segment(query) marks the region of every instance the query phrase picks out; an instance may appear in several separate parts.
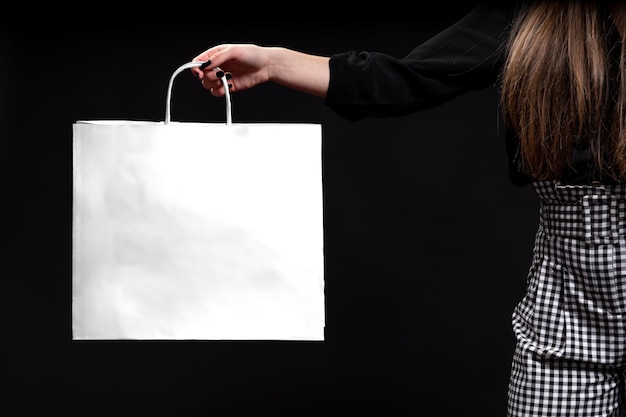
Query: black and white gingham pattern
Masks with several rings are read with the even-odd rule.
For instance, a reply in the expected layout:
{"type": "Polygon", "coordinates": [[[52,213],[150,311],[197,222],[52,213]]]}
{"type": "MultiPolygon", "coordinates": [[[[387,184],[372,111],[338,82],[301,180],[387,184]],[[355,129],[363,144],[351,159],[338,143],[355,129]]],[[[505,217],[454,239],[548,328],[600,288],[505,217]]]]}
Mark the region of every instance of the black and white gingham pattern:
{"type": "Polygon", "coordinates": [[[536,236],[534,255],[528,277],[526,295],[513,312],[513,329],[517,340],[509,388],[508,416],[578,416],[582,417],[617,416],[623,402],[626,350],[626,185],[579,186],[565,185],[554,182],[538,182],[533,184],[541,202],[539,229],[536,236]]]}

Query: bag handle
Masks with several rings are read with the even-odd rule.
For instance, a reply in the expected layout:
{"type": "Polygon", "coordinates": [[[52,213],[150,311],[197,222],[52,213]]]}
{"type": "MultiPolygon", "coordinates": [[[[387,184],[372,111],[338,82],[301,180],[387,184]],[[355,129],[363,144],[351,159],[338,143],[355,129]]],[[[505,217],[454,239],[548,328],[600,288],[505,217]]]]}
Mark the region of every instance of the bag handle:
{"type": "MultiPolygon", "coordinates": [[[[173,84],[174,80],[177,75],[183,71],[194,67],[198,67],[202,66],[205,62],[189,62],[182,65],[174,71],[169,81],[168,90],[167,88],[166,104],[165,119],[164,124],[169,124],[171,120],[171,99],[173,84]]],[[[221,79],[225,88],[226,110],[226,124],[232,124],[232,114],[230,93],[227,87],[227,80],[225,74],[221,79]]]]}

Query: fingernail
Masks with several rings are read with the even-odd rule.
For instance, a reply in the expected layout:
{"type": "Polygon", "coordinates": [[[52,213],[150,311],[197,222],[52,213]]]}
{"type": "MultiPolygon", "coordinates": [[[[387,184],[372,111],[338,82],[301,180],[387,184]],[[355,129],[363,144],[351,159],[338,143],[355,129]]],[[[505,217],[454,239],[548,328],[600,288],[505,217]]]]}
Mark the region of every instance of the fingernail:
{"type": "Polygon", "coordinates": [[[232,73],[226,73],[226,79],[228,80],[232,78],[232,73]]]}
{"type": "Polygon", "coordinates": [[[217,71],[216,73],[216,77],[220,79],[223,77],[224,77],[224,72],[222,71],[217,71]]]}
{"type": "Polygon", "coordinates": [[[205,62],[201,64],[199,68],[202,70],[203,70],[211,64],[211,62],[212,61],[209,60],[205,61],[205,62]]]}
{"type": "Polygon", "coordinates": [[[228,86],[229,90],[230,89],[234,86],[233,85],[229,83],[228,86]]]}

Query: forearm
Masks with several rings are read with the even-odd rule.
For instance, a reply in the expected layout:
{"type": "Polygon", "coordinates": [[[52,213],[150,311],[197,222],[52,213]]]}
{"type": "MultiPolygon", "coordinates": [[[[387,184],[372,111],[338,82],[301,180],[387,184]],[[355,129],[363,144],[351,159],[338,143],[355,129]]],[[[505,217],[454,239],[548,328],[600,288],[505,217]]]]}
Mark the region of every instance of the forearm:
{"type": "Polygon", "coordinates": [[[320,56],[308,54],[281,47],[272,47],[268,48],[270,60],[269,67],[269,80],[277,84],[296,90],[319,97],[325,98],[328,90],[330,76],[329,63],[329,57],[320,56]]]}

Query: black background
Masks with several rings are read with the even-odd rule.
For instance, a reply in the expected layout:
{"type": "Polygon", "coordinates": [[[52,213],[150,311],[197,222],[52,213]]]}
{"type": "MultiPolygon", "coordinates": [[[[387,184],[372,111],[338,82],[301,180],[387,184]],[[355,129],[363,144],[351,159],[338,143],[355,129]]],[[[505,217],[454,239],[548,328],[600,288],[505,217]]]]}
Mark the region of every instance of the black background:
{"type": "MultiPolygon", "coordinates": [[[[323,125],[327,339],[323,342],[77,342],[71,340],[72,123],[81,119],[164,120],[166,85],[173,70],[210,46],[223,42],[249,42],[290,47],[323,56],[348,49],[375,50],[401,56],[466,12],[468,5],[423,12],[418,20],[214,20],[209,23],[158,23],[149,21],[57,22],[40,27],[7,20],[0,30],[0,76],[2,236],[0,343],[2,347],[0,408],[17,407],[17,415],[108,416],[245,416],[374,415],[505,416],[507,383],[514,342],[510,324],[511,311],[523,295],[536,224],[537,202],[531,188],[510,185],[495,88],[472,92],[439,107],[409,116],[348,122],[338,117],[318,99],[271,84],[233,95],[234,121],[315,122],[323,125]]],[[[224,101],[207,93],[189,73],[179,75],[174,91],[173,120],[214,122],[224,120],[224,101]]]]}

